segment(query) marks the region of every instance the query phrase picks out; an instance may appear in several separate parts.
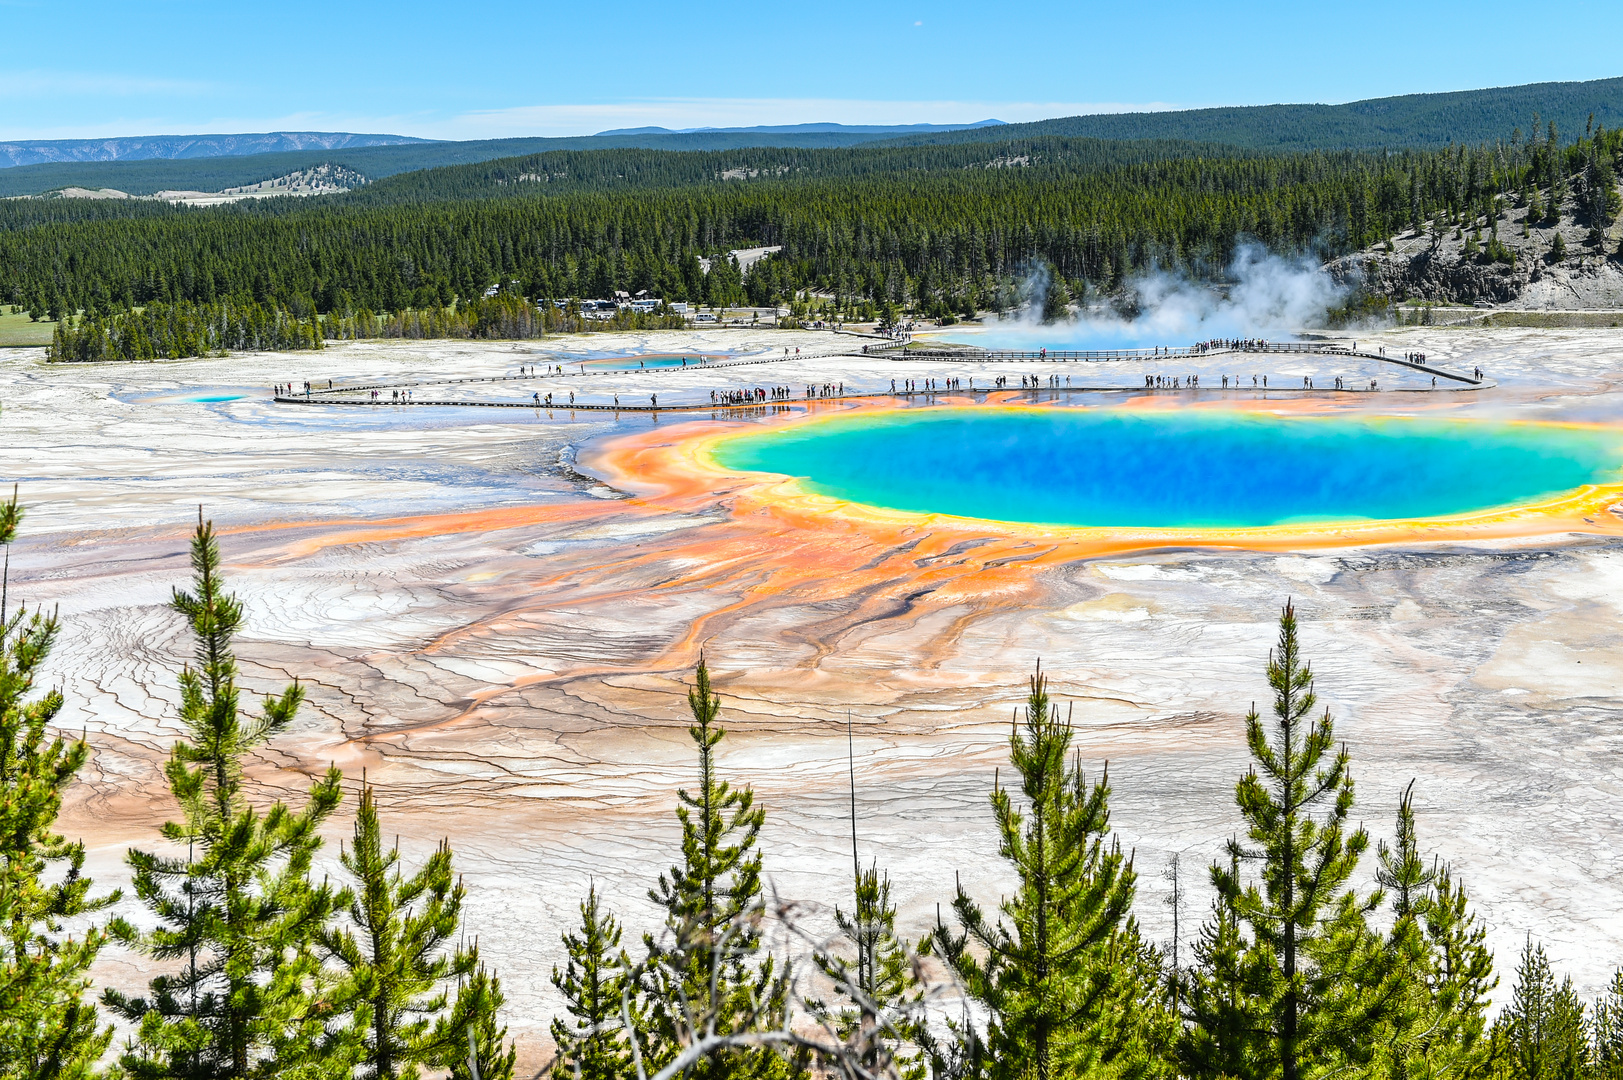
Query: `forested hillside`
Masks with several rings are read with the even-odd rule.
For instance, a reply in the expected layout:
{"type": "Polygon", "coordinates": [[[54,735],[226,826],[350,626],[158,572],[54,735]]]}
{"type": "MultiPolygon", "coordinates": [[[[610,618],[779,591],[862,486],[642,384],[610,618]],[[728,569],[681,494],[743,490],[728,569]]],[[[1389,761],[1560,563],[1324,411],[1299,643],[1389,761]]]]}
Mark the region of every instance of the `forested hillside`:
{"type": "Polygon", "coordinates": [[[38,312],[106,312],[156,301],[210,303],[229,298],[288,310],[296,319],[319,313],[438,307],[480,296],[490,284],[512,287],[533,299],[601,296],[644,289],[670,300],[773,303],[797,289],[816,288],[846,302],[895,303],[924,313],[1004,307],[1017,277],[1048,263],[1073,292],[1111,289],[1135,272],[1154,266],[1220,277],[1238,243],[1253,238],[1278,251],[1309,251],[1323,258],[1361,248],[1434,216],[1477,216],[1496,198],[1585,181],[1597,168],[1615,170],[1621,140],[1608,132],[1567,145],[1555,129],[1534,138],[1432,152],[1204,157],[1188,146],[1125,146],[1061,140],[1035,142],[1013,159],[988,146],[687,154],[629,151],[557,155],[414,177],[344,196],[203,210],[62,201],[0,204],[0,299],[38,312]],[[699,258],[753,245],[783,245],[743,279],[724,257],[705,275],[699,258]]]}
{"type": "Polygon", "coordinates": [[[1608,128],[1623,126],[1623,78],[1584,82],[1552,83],[1372,99],[1339,105],[1294,104],[1068,117],[995,127],[923,132],[901,136],[855,128],[837,130],[771,129],[677,132],[641,130],[591,136],[423,143],[182,161],[57,163],[0,169],[0,197],[38,193],[64,187],[112,188],[139,195],[165,189],[213,191],[252,183],[330,162],[351,168],[374,180],[407,172],[568,150],[653,149],[672,151],[720,150],[756,147],[819,148],[1018,142],[1047,138],[1214,143],[1269,152],[1356,149],[1434,149],[1455,143],[1474,144],[1508,137],[1518,125],[1526,132],[1535,110],[1571,137],[1593,121],[1608,128]]]}
{"type": "Polygon", "coordinates": [[[419,170],[562,150],[657,149],[674,152],[756,147],[834,148],[869,143],[888,138],[889,134],[854,131],[722,132],[658,133],[441,142],[328,150],[295,151],[208,159],[52,163],[0,169],[0,197],[36,194],[70,186],[112,188],[140,196],[167,189],[214,191],[252,183],[327,163],[345,166],[373,179],[419,170]]]}
{"type": "Polygon", "coordinates": [[[39,225],[0,233],[0,298],[30,306],[95,309],[173,299],[203,301],[234,295],[322,312],[360,306],[384,311],[477,296],[489,284],[514,280],[532,297],[604,296],[616,288],[652,290],[670,299],[741,300],[738,279],[700,273],[699,257],[743,245],[783,244],[783,256],[760,264],[749,277],[754,296],[762,300],[813,282],[839,294],[910,301],[947,293],[990,306],[1000,284],[1037,261],[1052,261],[1066,277],[1105,285],[1150,262],[1219,268],[1240,236],[1254,236],[1283,248],[1302,247],[1338,229],[1365,230],[1362,174],[1347,163],[1308,158],[1249,162],[1173,161],[1076,176],[1029,176],[1019,169],[967,170],[945,175],[729,184],[370,207],[331,205],[280,213],[205,210],[39,225]]]}
{"type": "MultiPolygon", "coordinates": [[[[1592,122],[1609,128],[1623,125],[1623,78],[1579,82],[1547,83],[1487,89],[1378,98],[1337,105],[1295,104],[1077,116],[1000,127],[999,136],[1010,138],[1057,136],[1109,139],[1160,139],[1223,143],[1260,150],[1284,151],[1314,149],[1437,148],[1456,143],[1472,144],[1507,136],[1518,124],[1525,132],[1535,111],[1571,135],[1592,122]]],[[[974,132],[952,132],[902,137],[885,145],[974,141],[974,132]]]]}
{"type": "Polygon", "coordinates": [[[682,153],[641,149],[602,151],[560,151],[420,171],[389,177],[345,198],[346,205],[383,206],[402,202],[491,197],[521,197],[539,194],[768,181],[890,177],[901,178],[978,169],[1021,169],[1028,179],[1090,173],[1113,167],[1183,159],[1257,156],[1239,148],[1172,141],[1122,141],[1045,137],[937,146],[818,149],[769,147],[682,153]]]}

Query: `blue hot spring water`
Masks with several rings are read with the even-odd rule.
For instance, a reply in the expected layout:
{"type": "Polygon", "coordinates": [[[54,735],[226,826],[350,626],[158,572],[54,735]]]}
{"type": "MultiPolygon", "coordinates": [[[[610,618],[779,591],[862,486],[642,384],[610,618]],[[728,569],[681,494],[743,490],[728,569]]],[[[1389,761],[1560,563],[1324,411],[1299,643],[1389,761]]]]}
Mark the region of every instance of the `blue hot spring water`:
{"type": "MultiPolygon", "coordinates": [[[[584,362],[585,368],[597,371],[658,369],[699,365],[702,361],[729,358],[720,356],[691,353],[687,354],[662,354],[622,356],[592,359],[584,362]]],[[[565,370],[582,365],[581,361],[561,360],[565,370]]]]}
{"type": "Polygon", "coordinates": [[[1234,411],[1132,412],[1124,410],[950,407],[827,418],[729,438],[715,448],[715,458],[724,468],[786,474],[819,494],[905,511],[1067,526],[1247,528],[1294,523],[1439,517],[1522,503],[1589,484],[1623,481],[1623,433],[1563,426],[1384,418],[1267,416],[1234,411]]]}

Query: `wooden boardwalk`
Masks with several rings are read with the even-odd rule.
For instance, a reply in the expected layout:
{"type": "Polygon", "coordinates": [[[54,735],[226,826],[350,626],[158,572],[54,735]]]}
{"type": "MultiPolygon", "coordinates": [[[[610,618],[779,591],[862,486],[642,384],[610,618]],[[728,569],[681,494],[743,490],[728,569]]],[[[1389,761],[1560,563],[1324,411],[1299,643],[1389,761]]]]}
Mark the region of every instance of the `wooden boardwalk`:
{"type": "Polygon", "coordinates": [[[1014,362],[1081,363],[1202,359],[1225,355],[1253,354],[1268,355],[1309,355],[1368,359],[1420,371],[1463,384],[1470,389],[1484,389],[1497,385],[1491,381],[1399,356],[1390,356],[1380,351],[1356,350],[1346,346],[1305,343],[1258,343],[1228,345],[1080,351],[1038,350],[1033,351],[916,349],[908,347],[874,350],[867,355],[906,360],[1005,363],[1014,362]]]}
{"type": "Polygon", "coordinates": [[[944,349],[915,348],[902,344],[784,354],[645,369],[632,367],[380,383],[341,384],[273,398],[279,404],[360,407],[464,407],[622,413],[708,412],[735,415],[741,410],[773,411],[822,402],[890,397],[905,400],[1000,396],[1004,399],[1040,399],[1040,395],[1109,392],[1179,392],[1194,389],[1215,393],[1310,393],[1433,392],[1438,389],[1479,390],[1496,387],[1494,381],[1405,358],[1336,345],[1255,342],[1230,345],[1079,351],[944,349]],[[1421,387],[1382,391],[1359,388],[1249,387],[1125,387],[1118,385],[942,390],[849,392],[842,395],[802,396],[761,401],[653,404],[549,403],[532,400],[501,401],[441,396],[358,398],[341,396],[375,391],[414,392],[472,384],[498,384],[542,379],[571,380],[608,375],[685,373],[838,357],[929,363],[1091,363],[1198,360],[1226,355],[1303,355],[1366,359],[1398,366],[1450,381],[1451,387],[1421,387]]]}

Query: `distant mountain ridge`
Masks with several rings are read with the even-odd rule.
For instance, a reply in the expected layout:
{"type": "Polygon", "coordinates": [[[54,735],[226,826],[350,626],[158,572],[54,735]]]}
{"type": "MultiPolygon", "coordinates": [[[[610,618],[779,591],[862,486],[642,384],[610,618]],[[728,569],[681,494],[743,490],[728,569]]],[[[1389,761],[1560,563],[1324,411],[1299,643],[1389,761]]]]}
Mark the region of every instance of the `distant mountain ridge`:
{"type": "Polygon", "coordinates": [[[330,132],[271,132],[248,134],[161,135],[72,140],[24,140],[0,142],[0,168],[53,163],[164,159],[168,160],[248,156],[269,153],[316,150],[321,151],[426,143],[433,141],[397,135],[330,132]]]}
{"type": "Polygon", "coordinates": [[[858,125],[851,125],[829,122],[819,122],[788,125],[762,125],[742,127],[702,127],[671,129],[655,126],[615,129],[598,132],[595,137],[638,135],[719,134],[746,133],[780,134],[843,133],[858,135],[903,135],[916,133],[956,131],[1002,126],[1006,123],[995,118],[964,124],[858,125]]]}
{"type": "Polygon", "coordinates": [[[1519,126],[1525,136],[1535,111],[1543,122],[1554,121],[1564,142],[1581,135],[1591,120],[1612,130],[1623,125],[1623,77],[1579,82],[1558,82],[1368,99],[1341,104],[1284,104],[1151,112],[1085,115],[1006,125],[993,132],[957,131],[903,136],[886,142],[892,145],[935,144],[1053,136],[1115,140],[1173,140],[1227,144],[1254,150],[1285,152],[1309,150],[1435,148],[1455,143],[1474,144],[1506,138],[1519,126]]]}
{"type": "Polygon", "coordinates": [[[489,161],[550,151],[636,148],[682,151],[770,147],[836,148],[865,144],[893,136],[834,131],[776,134],[756,132],[706,132],[635,135],[515,138],[461,142],[449,141],[266,153],[235,157],[67,162],[51,162],[0,169],[0,198],[36,194],[71,186],[118,189],[137,196],[167,189],[214,191],[251,184],[324,164],[342,165],[372,179],[425,169],[489,161]]]}
{"type": "MultiPolygon", "coordinates": [[[[214,191],[249,185],[326,164],[344,166],[372,180],[427,169],[486,162],[559,150],[649,149],[667,151],[1016,143],[1048,137],[1117,141],[1219,144],[1257,153],[1424,148],[1505,140],[1518,125],[1526,135],[1533,113],[1556,122],[1564,141],[1581,135],[1590,118],[1612,130],[1623,126],[1623,79],[1550,83],[1371,99],[1339,105],[1293,104],[1075,116],[1025,123],[995,124],[941,130],[940,124],[876,130],[831,124],[675,132],[644,128],[589,136],[432,142],[396,136],[301,133],[237,136],[157,137],[198,143],[170,157],[115,160],[63,159],[6,169],[8,148],[34,144],[0,143],[0,197],[37,194],[66,187],[113,188],[140,196],[167,189],[214,191]],[[266,152],[249,149],[246,140],[278,137],[383,141],[266,152]],[[208,139],[239,147],[234,156],[212,157],[208,139]]],[[[100,140],[105,144],[156,140],[100,140]]]]}

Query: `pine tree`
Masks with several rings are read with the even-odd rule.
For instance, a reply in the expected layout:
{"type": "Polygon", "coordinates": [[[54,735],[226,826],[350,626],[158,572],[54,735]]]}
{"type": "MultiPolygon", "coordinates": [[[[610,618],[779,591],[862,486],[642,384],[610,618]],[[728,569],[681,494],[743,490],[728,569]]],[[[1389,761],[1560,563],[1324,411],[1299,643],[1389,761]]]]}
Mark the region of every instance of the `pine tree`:
{"type": "Polygon", "coordinates": [[[1470,1048],[1480,1038],[1484,1025],[1484,1014],[1490,1002],[1489,996],[1498,983],[1493,967],[1493,956],[1486,944],[1487,931],[1470,909],[1464,884],[1456,881],[1446,867],[1439,872],[1424,919],[1426,934],[1433,957],[1432,985],[1434,997],[1444,1007],[1456,1030],[1451,1038],[1463,1048],[1470,1048]]]}
{"type": "Polygon", "coordinates": [[[1623,1080],[1623,969],[1619,969],[1590,1011],[1589,1038],[1591,1058],[1590,1074],[1593,1080],[1623,1080]]]}
{"type": "Polygon", "coordinates": [[[622,929],[613,915],[603,910],[594,884],[580,905],[581,923],[579,931],[562,936],[568,956],[564,970],[553,967],[551,982],[562,993],[569,1018],[555,1017],[550,1025],[560,1064],[557,1074],[581,1080],[615,1080],[631,1073],[631,1055],[625,1032],[624,1017],[628,1007],[633,1011],[632,1030],[636,1027],[637,1009],[630,977],[630,961],[621,947],[622,929]]]}
{"type": "Polygon", "coordinates": [[[1606,231],[1615,219],[1619,199],[1616,187],[1616,175],[1610,153],[1598,137],[1591,145],[1586,156],[1585,166],[1580,178],[1579,211],[1591,227],[1590,240],[1598,249],[1604,245],[1606,231]]]}
{"type": "Polygon", "coordinates": [[[1581,1080],[1588,1053],[1582,1006],[1568,978],[1558,986],[1541,944],[1536,946],[1529,935],[1521,955],[1512,1001],[1496,1021],[1494,1034],[1509,1067],[1508,1072],[1512,1080],[1581,1080]]]}
{"type": "Polygon", "coordinates": [[[1065,319],[1068,314],[1068,306],[1072,301],[1071,295],[1057,269],[1051,264],[1045,268],[1044,291],[1041,302],[1041,314],[1043,322],[1050,323],[1065,319]]]}
{"type": "Polygon", "coordinates": [[[853,885],[854,906],[849,913],[836,904],[835,922],[849,955],[831,954],[818,956],[818,965],[847,1003],[832,1019],[833,1027],[847,1045],[860,1048],[862,1067],[872,1074],[893,1068],[904,1078],[923,1077],[924,1060],[902,1050],[903,1039],[919,1034],[922,1017],[916,1010],[922,995],[907,947],[895,932],[896,909],[891,899],[888,875],[881,876],[876,862],[864,871],[861,865],[858,844],[854,751],[849,716],[848,735],[853,885]]]}
{"type": "Polygon", "coordinates": [[[819,967],[836,984],[847,1003],[834,1019],[835,1030],[850,1044],[860,1044],[862,1066],[875,1075],[893,1067],[903,1079],[923,1077],[924,1062],[903,1047],[904,1041],[919,1034],[916,1006],[923,996],[906,945],[895,932],[896,909],[891,899],[889,879],[875,865],[855,871],[853,908],[849,913],[836,905],[835,924],[853,957],[819,957],[819,967]]]}
{"type": "Polygon", "coordinates": [[[1419,852],[1412,807],[1413,780],[1400,798],[1395,843],[1390,847],[1385,840],[1379,841],[1376,880],[1390,895],[1393,923],[1385,944],[1396,969],[1397,989],[1386,1015],[1371,1040],[1384,1073],[1399,1079],[1411,1076],[1424,1063],[1434,1025],[1429,992],[1429,955],[1421,921],[1430,903],[1430,890],[1436,876],[1419,852]]]}
{"type": "Polygon", "coordinates": [[[1562,204],[1566,191],[1566,179],[1562,153],[1556,124],[1552,119],[1548,122],[1547,139],[1547,165],[1550,196],[1548,208],[1550,222],[1554,224],[1560,221],[1562,204]]]}
{"type": "Polygon", "coordinates": [[[1281,616],[1279,642],[1268,663],[1267,677],[1274,694],[1272,737],[1254,707],[1247,718],[1247,741],[1255,766],[1236,786],[1236,801],[1248,823],[1249,847],[1236,838],[1228,843],[1229,866],[1214,864],[1211,871],[1219,912],[1202,945],[1207,947],[1189,996],[1196,1033],[1210,1025],[1221,1035],[1208,1046],[1197,1033],[1185,1041],[1186,1069],[1196,1060],[1245,1062],[1243,1075],[1298,1080],[1330,1064],[1372,1052],[1368,1042],[1382,1003],[1390,999],[1393,973],[1380,939],[1368,930],[1365,917],[1383,899],[1378,893],[1364,900],[1346,885],[1369,841],[1363,829],[1344,834],[1354,795],[1345,749],[1335,751],[1334,726],[1328,711],[1315,722],[1311,669],[1301,660],[1294,606],[1287,604],[1281,616]],[[1242,880],[1241,864],[1258,865],[1260,882],[1242,880]],[[1210,1003],[1211,1016],[1196,1010],[1201,1002],[1210,1003]]]}
{"type": "Polygon", "coordinates": [[[347,911],[355,929],[330,925],[319,934],[320,949],[342,969],[345,978],[333,995],[342,1010],[353,1016],[362,1050],[359,1076],[367,1080],[410,1080],[420,1075],[421,1066],[444,1059],[447,1049],[436,1044],[432,1023],[447,1007],[449,980],[470,976],[478,964],[477,949],[447,947],[460,928],[465,888],[453,874],[451,849],[443,840],[424,866],[409,879],[400,871],[398,849],[384,849],[373,787],[363,784],[351,848],[341,854],[341,862],[354,879],[354,895],[347,911]]]}
{"type": "Polygon", "coordinates": [[[88,971],[107,935],[99,928],[86,929],[78,938],[62,935],[63,920],[94,912],[118,900],[118,893],[92,900],[90,879],[83,875],[84,846],[53,832],[64,789],[73,781],[89,754],[86,742],[46,734],[64,701],[54,689],[30,701],[35,679],[49,655],[58,630],[57,618],[23,608],[11,615],[6,606],[9,549],[23,516],[15,491],[9,503],[0,504],[0,547],[7,549],[6,569],[0,571],[0,1080],[80,1080],[94,1076],[97,1060],[111,1042],[112,1030],[99,1028],[96,1007],[84,998],[88,971]]]}
{"type": "MultiPolygon", "coordinates": [[[[1270,959],[1260,950],[1248,949],[1235,908],[1220,897],[1213,900],[1211,917],[1203,926],[1194,950],[1195,963],[1186,980],[1185,1028],[1178,1047],[1182,1075],[1193,1077],[1229,1077],[1244,1080],[1272,1075],[1259,1065],[1265,1058],[1263,1036],[1269,1021],[1259,989],[1267,985],[1271,978],[1270,959]]],[[[1229,873],[1237,878],[1239,858],[1231,855],[1229,873]]]]}
{"type": "Polygon", "coordinates": [[[1395,1078],[1442,1076],[1468,1078],[1484,1074],[1489,1064],[1488,1046],[1482,1039],[1489,994],[1497,982],[1492,975],[1492,957],[1484,945],[1485,931],[1470,913],[1464,887],[1453,882],[1446,870],[1427,866],[1419,851],[1412,806],[1413,782],[1400,798],[1395,845],[1379,844],[1377,880],[1391,894],[1394,922],[1386,940],[1397,988],[1372,1041],[1380,1048],[1383,1072],[1395,1078]]]}
{"type": "MultiPolygon", "coordinates": [[[[786,989],[772,958],[760,958],[761,853],[756,847],[765,812],[755,806],[751,789],[735,789],[715,776],[714,749],[726,732],[716,724],[721,702],[712,692],[708,669],[702,657],[687,701],[694,721],[688,731],[699,752],[699,784],[696,795],[680,789],[677,815],[682,831],[682,863],[661,877],[650,897],[666,911],[666,939],[645,935],[647,954],[640,983],[649,1005],[644,1059],[661,1068],[707,1034],[725,1037],[782,1028],[786,1021],[786,989]]],[[[701,1080],[774,1077],[790,1074],[789,1062],[769,1047],[732,1047],[714,1050],[694,1063],[686,1075],[701,1080]]]]}
{"type": "Polygon", "coordinates": [[[1470,910],[1464,884],[1456,882],[1445,866],[1438,874],[1423,919],[1429,954],[1428,984],[1435,1026],[1427,1051],[1437,1064],[1434,1072],[1466,1080],[1487,1074],[1492,1062],[1491,1044],[1485,1036],[1487,1010],[1491,993],[1498,984],[1491,953],[1485,944],[1486,929],[1470,910]]]}
{"type": "Polygon", "coordinates": [[[1020,775],[1023,806],[1017,808],[1009,789],[996,785],[991,799],[1000,834],[1000,852],[1019,876],[1018,890],[999,905],[1003,919],[991,920],[960,885],[952,906],[961,930],[955,934],[939,919],[930,944],[986,1016],[983,1054],[970,1051],[965,1057],[987,1059],[992,1076],[1044,1080],[1089,1075],[1101,1070],[1124,1077],[1169,1075],[1174,1019],[1162,1003],[1158,959],[1142,941],[1130,912],[1136,882],[1132,863],[1109,833],[1108,775],[1089,786],[1078,761],[1067,764],[1073,728],[1050,701],[1041,669],[1031,679],[1022,732],[1017,718],[1010,740],[1011,763],[1020,775]]]}
{"type": "Polygon", "coordinates": [[[327,1043],[329,1003],[322,994],[322,971],[314,951],[316,937],[349,895],[310,880],[310,863],[321,842],[317,830],[341,801],[340,775],[334,767],[312,785],[306,807],[296,812],[278,800],[262,813],[249,804],[243,781],[244,758],[292,723],[304,693],[297,683],[265,699],[260,717],[250,719],[240,711],[232,639],[241,623],[242,605],[222,588],[219,550],[212,528],[200,519],[191,547],[194,593],[176,591],[171,606],[186,617],[196,638],[195,664],[181,673],[181,718],[187,737],[176,744],[164,773],[185,817],[162,827],[162,836],[173,845],[187,845],[185,857],[129,851],[136,892],[159,924],[150,933],[119,926],[120,939],[162,963],[179,963],[179,970],[153,979],[150,998],[130,999],[113,990],[105,995],[110,1007],[139,1024],[139,1037],[122,1058],[123,1068],[136,1079],[243,1080],[261,1071],[299,1068],[307,1076],[348,1076],[353,1060],[327,1043]]]}
{"type": "Polygon", "coordinates": [[[1399,921],[1410,921],[1419,926],[1419,920],[1431,905],[1431,885],[1436,882],[1436,873],[1430,870],[1420,854],[1420,843],[1415,836],[1414,781],[1410,780],[1397,804],[1397,827],[1396,846],[1390,849],[1384,840],[1376,845],[1376,858],[1380,864],[1375,871],[1375,879],[1393,897],[1393,913],[1399,921]]]}
{"type": "Polygon", "coordinates": [[[516,1047],[507,1037],[507,1029],[499,1020],[506,1001],[499,979],[481,963],[460,987],[449,1015],[436,1020],[433,1040],[438,1052],[434,1066],[448,1071],[451,1080],[511,1080],[516,1057],[516,1047]]]}

